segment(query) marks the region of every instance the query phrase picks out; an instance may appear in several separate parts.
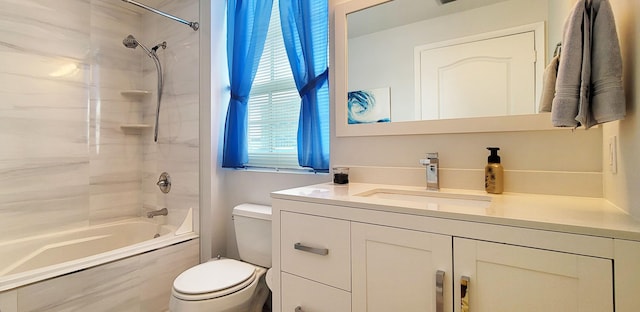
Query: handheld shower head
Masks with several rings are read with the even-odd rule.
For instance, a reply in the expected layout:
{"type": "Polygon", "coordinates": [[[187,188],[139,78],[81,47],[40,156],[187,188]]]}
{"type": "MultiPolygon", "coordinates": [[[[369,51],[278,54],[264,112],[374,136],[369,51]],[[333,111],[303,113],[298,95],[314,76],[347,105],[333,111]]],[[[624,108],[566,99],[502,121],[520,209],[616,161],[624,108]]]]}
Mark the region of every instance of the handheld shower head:
{"type": "Polygon", "coordinates": [[[123,45],[128,48],[134,49],[139,46],[142,48],[149,57],[153,58],[152,53],[146,46],[141,43],[134,37],[130,34],[123,41],[123,45]]]}
{"type": "Polygon", "coordinates": [[[139,44],[139,42],[131,35],[129,35],[122,41],[124,46],[128,48],[135,49],[139,44]]]}

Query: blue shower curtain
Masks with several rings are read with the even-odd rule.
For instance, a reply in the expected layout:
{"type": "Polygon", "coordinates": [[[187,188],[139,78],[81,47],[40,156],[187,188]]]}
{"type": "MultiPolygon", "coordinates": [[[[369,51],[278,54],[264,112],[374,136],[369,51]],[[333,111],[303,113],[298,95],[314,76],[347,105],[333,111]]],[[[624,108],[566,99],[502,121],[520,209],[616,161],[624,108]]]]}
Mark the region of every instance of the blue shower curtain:
{"type": "Polygon", "coordinates": [[[251,88],[264,47],[271,15],[273,0],[229,0],[227,4],[227,48],[231,95],[226,118],[224,138],[222,166],[228,168],[242,168],[248,161],[247,125],[248,117],[247,105],[251,88]]]}
{"type": "Polygon", "coordinates": [[[328,81],[328,0],[280,0],[280,16],[285,46],[295,82],[301,98],[301,105],[297,137],[299,166],[309,167],[321,172],[326,172],[329,168],[329,104],[328,81]]]}

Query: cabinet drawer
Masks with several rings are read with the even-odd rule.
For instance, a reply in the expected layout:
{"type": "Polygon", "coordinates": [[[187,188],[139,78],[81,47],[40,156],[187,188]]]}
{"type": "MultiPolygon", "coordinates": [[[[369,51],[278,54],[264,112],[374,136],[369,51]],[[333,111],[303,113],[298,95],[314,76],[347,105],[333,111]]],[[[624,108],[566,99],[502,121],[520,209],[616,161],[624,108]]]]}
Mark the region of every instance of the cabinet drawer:
{"type": "Polygon", "coordinates": [[[281,270],[306,278],[349,291],[351,287],[350,254],[350,225],[348,221],[308,215],[288,212],[281,212],[281,270]]]}
{"type": "Polygon", "coordinates": [[[282,285],[282,312],[310,311],[319,312],[347,312],[351,311],[351,300],[350,293],[342,290],[308,280],[286,273],[282,273],[281,277],[282,285]]]}

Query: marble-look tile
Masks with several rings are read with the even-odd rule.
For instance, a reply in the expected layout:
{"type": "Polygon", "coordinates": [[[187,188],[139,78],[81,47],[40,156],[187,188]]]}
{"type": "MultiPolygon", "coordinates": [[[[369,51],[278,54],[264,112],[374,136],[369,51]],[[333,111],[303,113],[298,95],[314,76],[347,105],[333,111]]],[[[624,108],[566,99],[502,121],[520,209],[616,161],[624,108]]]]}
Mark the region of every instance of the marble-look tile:
{"type": "Polygon", "coordinates": [[[18,312],[17,303],[17,291],[13,290],[14,291],[9,291],[0,293],[0,311],[7,312],[18,312]]]}
{"type": "Polygon", "coordinates": [[[89,27],[90,22],[89,15],[89,1],[67,0],[55,1],[55,5],[45,0],[2,0],[0,10],[0,46],[30,54],[55,55],[80,60],[85,60],[89,52],[89,27]]]}
{"type": "Polygon", "coordinates": [[[19,311],[48,312],[61,311],[139,311],[137,304],[139,295],[134,291],[141,283],[138,272],[139,264],[139,257],[133,257],[96,267],[31,285],[18,289],[18,295],[19,311]]]}
{"type": "MultiPolygon", "coordinates": [[[[199,104],[198,100],[199,84],[199,73],[192,68],[198,68],[199,33],[182,24],[154,14],[143,13],[142,17],[143,23],[143,37],[150,42],[167,41],[167,49],[160,51],[159,56],[163,65],[165,81],[160,117],[159,139],[157,143],[150,144],[144,143],[144,159],[143,180],[155,181],[160,172],[167,171],[172,175],[172,191],[168,194],[160,194],[154,184],[143,182],[143,205],[147,207],[164,206],[169,209],[168,223],[177,225],[181,223],[189,208],[193,208],[197,219],[199,174],[198,175],[199,147],[199,104]]],[[[194,0],[184,1],[160,1],[148,2],[154,7],[187,20],[198,21],[199,2],[194,0]]],[[[143,80],[147,89],[155,90],[155,69],[152,62],[143,62],[143,80]]],[[[155,97],[143,106],[143,121],[151,123],[155,118],[155,97]]],[[[152,140],[150,133],[143,137],[143,143],[152,140]]]]}
{"type": "Polygon", "coordinates": [[[120,126],[124,124],[139,123],[143,117],[138,99],[124,97],[120,92],[124,90],[141,89],[141,72],[144,53],[139,49],[129,49],[122,44],[122,40],[129,34],[135,35],[142,25],[138,14],[129,10],[122,4],[104,0],[91,0],[91,43],[93,60],[92,73],[90,148],[91,166],[91,197],[90,219],[93,224],[128,217],[140,216],[142,211],[141,176],[142,151],[139,137],[125,134],[120,126]]]}
{"type": "Polygon", "coordinates": [[[199,240],[195,239],[136,256],[23,287],[6,295],[2,293],[0,299],[7,297],[10,304],[14,298],[18,303],[18,311],[50,311],[54,312],[63,311],[121,311],[152,312],[167,311],[173,279],[183,271],[199,263],[199,240]]]}
{"type": "Polygon", "coordinates": [[[143,281],[140,288],[140,301],[141,311],[162,311],[168,307],[172,287],[174,279],[181,273],[189,268],[199,264],[199,239],[180,244],[176,247],[170,247],[159,250],[153,253],[140,255],[140,276],[143,281]]]}
{"type": "Polygon", "coordinates": [[[89,166],[87,158],[71,158],[28,159],[22,160],[0,160],[0,217],[0,228],[2,232],[1,240],[7,240],[64,229],[70,227],[86,224],[89,210],[88,183],[88,173],[89,166]]]}
{"type": "MultiPolygon", "coordinates": [[[[3,240],[93,223],[139,215],[145,207],[169,203],[177,209],[169,223],[180,222],[188,207],[198,207],[198,43],[199,33],[175,22],[124,3],[107,0],[0,0],[0,94],[3,104],[0,108],[0,141],[4,147],[0,152],[0,236],[3,240]],[[151,130],[138,136],[125,134],[120,128],[122,123],[154,122],[156,101],[156,67],[140,48],[134,50],[123,46],[122,41],[130,33],[149,46],[166,39],[169,46],[158,53],[165,68],[166,87],[164,94],[159,144],[153,142],[151,130]],[[155,185],[159,172],[172,170],[179,180],[174,190],[166,196],[160,193],[155,185]],[[138,99],[123,96],[120,91],[129,89],[149,89],[154,94],[138,99]]],[[[156,7],[186,19],[197,20],[199,0],[150,2],[156,7]]]]}

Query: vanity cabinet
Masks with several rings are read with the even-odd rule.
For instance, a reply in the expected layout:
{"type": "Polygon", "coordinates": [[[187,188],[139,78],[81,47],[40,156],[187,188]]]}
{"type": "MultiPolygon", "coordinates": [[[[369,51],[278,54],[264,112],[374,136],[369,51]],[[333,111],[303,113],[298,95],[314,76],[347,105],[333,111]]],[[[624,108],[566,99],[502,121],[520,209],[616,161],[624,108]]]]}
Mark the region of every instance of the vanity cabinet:
{"type": "Polygon", "coordinates": [[[274,254],[274,311],[381,312],[397,311],[468,312],[525,311],[565,312],[569,311],[592,312],[614,311],[614,281],[614,240],[609,238],[434,217],[274,198],[273,206],[274,254]]]}

